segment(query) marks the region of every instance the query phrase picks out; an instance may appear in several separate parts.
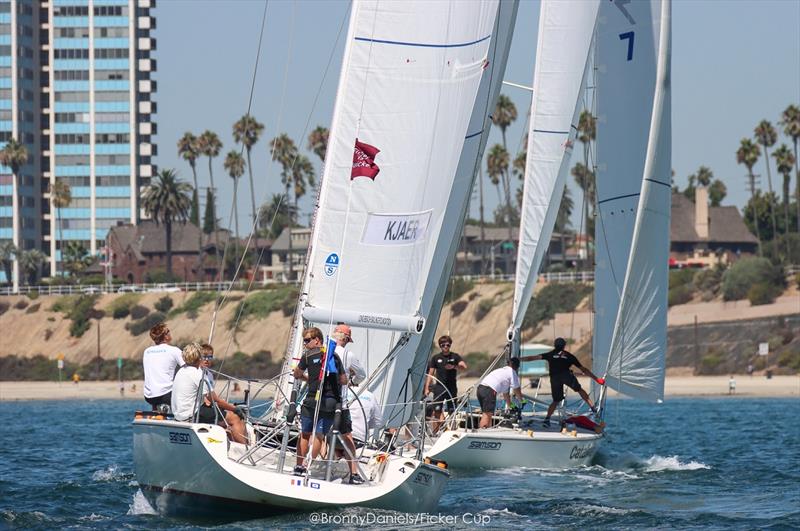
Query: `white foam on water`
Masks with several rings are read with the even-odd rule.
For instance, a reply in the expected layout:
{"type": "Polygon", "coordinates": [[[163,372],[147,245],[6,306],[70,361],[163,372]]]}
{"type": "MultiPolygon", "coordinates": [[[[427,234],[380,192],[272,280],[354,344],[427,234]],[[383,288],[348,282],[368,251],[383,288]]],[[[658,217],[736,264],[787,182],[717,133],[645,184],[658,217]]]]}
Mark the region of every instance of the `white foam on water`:
{"type": "Polygon", "coordinates": [[[138,489],[134,495],[132,502],[129,506],[129,509],[126,515],[154,515],[158,513],[150,504],[140,489],[138,489]]]}
{"type": "Polygon", "coordinates": [[[117,465],[111,465],[105,469],[96,471],[92,475],[92,480],[100,482],[107,482],[112,481],[122,476],[123,475],[119,473],[119,469],[117,465]]]}
{"type": "Polygon", "coordinates": [[[109,518],[108,517],[91,513],[90,515],[81,517],[78,519],[85,521],[97,521],[106,520],[109,518]]]}
{"type": "Polygon", "coordinates": [[[645,471],[649,472],[672,471],[687,471],[703,469],[709,469],[712,468],[702,462],[692,461],[687,463],[681,462],[678,456],[663,457],[657,455],[653,455],[648,459],[644,460],[642,464],[645,471]]]}
{"type": "Polygon", "coordinates": [[[507,508],[499,509],[490,508],[479,511],[478,514],[493,516],[498,516],[507,517],[511,516],[518,517],[525,517],[525,515],[522,515],[509,510],[507,508]]]}
{"type": "Polygon", "coordinates": [[[578,512],[581,514],[608,514],[619,515],[628,514],[634,511],[632,510],[613,507],[604,506],[600,505],[589,504],[583,506],[578,512]]]}

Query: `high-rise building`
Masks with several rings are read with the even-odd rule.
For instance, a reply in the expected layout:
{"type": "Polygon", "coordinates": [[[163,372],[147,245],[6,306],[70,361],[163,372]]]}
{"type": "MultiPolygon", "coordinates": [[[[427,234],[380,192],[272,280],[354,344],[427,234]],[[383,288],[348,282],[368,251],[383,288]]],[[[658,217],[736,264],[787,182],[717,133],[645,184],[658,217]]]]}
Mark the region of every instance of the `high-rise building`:
{"type": "Polygon", "coordinates": [[[13,219],[21,220],[23,249],[39,248],[49,256],[49,274],[61,272],[61,252],[72,241],[94,254],[103,246],[108,229],[119,221],[138,222],[140,192],[155,172],[151,159],[157,152],[153,143],[155,103],[150,99],[156,88],[152,77],[156,68],[152,53],[156,44],[150,33],[156,23],[151,14],[155,0],[0,0],[0,145],[12,137],[25,144],[32,158],[20,172],[20,216],[11,206],[11,169],[0,166],[0,239],[13,239],[13,219]],[[49,191],[58,180],[70,186],[71,200],[68,205],[56,209],[49,191]]]}

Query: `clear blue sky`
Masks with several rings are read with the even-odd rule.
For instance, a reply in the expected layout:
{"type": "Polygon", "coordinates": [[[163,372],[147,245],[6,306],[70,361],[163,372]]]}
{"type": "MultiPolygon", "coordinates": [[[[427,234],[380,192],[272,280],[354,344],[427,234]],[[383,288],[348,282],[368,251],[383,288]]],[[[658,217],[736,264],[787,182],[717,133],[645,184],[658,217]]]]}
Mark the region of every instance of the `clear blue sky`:
{"type": "MultiPolygon", "coordinates": [[[[775,123],[788,103],[800,104],[800,5],[799,0],[673,0],[672,106],[673,110],[673,164],[676,182],[684,187],[687,176],[706,164],[729,188],[725,203],[742,207],[746,201],[745,170],[734,161],[740,138],[752,136],[753,128],[763,118],[775,123]]],[[[185,130],[198,134],[207,128],[217,132],[225,145],[214,167],[216,185],[220,188],[219,215],[227,225],[231,204],[232,182],[221,167],[225,152],[234,148],[231,132],[232,123],[246,112],[264,3],[258,0],[199,1],[161,0],[156,8],[158,133],[159,154],[155,159],[160,168],[175,167],[186,180],[192,178],[187,164],[177,157],[175,143],[185,130]]],[[[305,147],[304,130],[310,115],[309,130],[318,124],[329,126],[335,97],[347,20],[348,2],[332,0],[299,0],[295,2],[270,0],[255,89],[252,113],[266,126],[263,140],[253,149],[257,204],[281,189],[278,165],[269,163],[267,140],[284,131],[305,147]],[[345,26],[338,44],[336,38],[343,22],[345,26]],[[330,68],[323,80],[323,74],[331,56],[330,68]],[[319,100],[312,112],[312,105],[319,90],[319,100]]],[[[539,1],[522,0],[505,79],[530,86],[535,56],[539,1]]],[[[520,118],[509,130],[509,150],[514,152],[521,141],[530,94],[507,86],[503,90],[516,102],[520,118]]],[[[241,226],[248,227],[250,204],[247,180],[242,180],[239,207],[241,226]]],[[[487,216],[496,202],[496,192],[486,186],[487,216]]],[[[208,184],[206,159],[198,164],[201,187],[208,184]]],[[[300,204],[307,214],[311,205],[310,194],[300,204]]],[[[570,179],[576,204],[580,204],[580,196],[570,179]]],[[[756,166],[757,173],[765,173],[762,159],[756,166]]],[[[499,133],[494,132],[489,145],[499,140],[499,133]]],[[[320,161],[308,153],[320,170],[320,161]]],[[[779,186],[773,167],[773,184],[779,186]]],[[[477,217],[477,200],[471,212],[477,217]]],[[[781,135],[778,143],[789,141],[781,135]]]]}

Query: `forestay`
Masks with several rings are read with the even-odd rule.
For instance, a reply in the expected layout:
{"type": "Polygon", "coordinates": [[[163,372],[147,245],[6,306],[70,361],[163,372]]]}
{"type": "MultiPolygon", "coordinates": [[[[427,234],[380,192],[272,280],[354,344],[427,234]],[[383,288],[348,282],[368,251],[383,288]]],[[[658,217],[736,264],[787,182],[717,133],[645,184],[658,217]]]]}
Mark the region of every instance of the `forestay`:
{"type": "Polygon", "coordinates": [[[661,22],[657,81],[641,194],[632,241],[629,263],[611,347],[606,380],[611,387],[629,396],[651,400],[663,400],[667,321],[668,265],[671,191],[671,107],[670,84],[670,43],[671,33],[670,0],[664,0],[661,6],[661,22]]]}
{"type": "Polygon", "coordinates": [[[593,337],[593,368],[598,374],[607,368],[623,283],[625,279],[642,184],[652,115],[656,73],[656,54],[660,23],[660,0],[649,0],[637,2],[601,2],[596,33],[596,175],[597,217],[595,223],[595,325],[593,337]]]}
{"type": "Polygon", "coordinates": [[[600,0],[579,2],[550,0],[542,0],[533,81],[533,91],[525,173],[512,321],[508,340],[517,339],[534,288],[541,263],[549,244],[563,191],[577,129],[577,121],[581,108],[578,104],[585,86],[586,68],[600,0]]]}

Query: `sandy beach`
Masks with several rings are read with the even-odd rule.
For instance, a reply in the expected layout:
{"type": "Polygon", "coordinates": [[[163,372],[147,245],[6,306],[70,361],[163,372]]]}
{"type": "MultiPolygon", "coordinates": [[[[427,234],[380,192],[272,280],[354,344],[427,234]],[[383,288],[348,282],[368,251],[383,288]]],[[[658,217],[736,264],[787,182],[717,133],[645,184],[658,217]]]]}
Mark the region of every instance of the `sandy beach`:
{"type": "MultiPolygon", "coordinates": [[[[736,377],[736,394],[729,395],[729,376],[667,376],[664,394],[669,397],[795,397],[800,398],[800,375],[788,376],[776,376],[769,380],[762,376],[750,376],[742,375],[736,377]]],[[[49,400],[79,400],[120,399],[137,401],[144,405],[141,392],[143,385],[142,381],[125,381],[125,393],[121,394],[118,382],[106,382],[84,381],[77,384],[70,382],[38,382],[0,382],[0,401],[49,400]]],[[[459,389],[465,390],[475,383],[476,378],[462,378],[459,383],[459,389]]],[[[588,379],[581,379],[581,384],[588,389],[588,379]]]]}

